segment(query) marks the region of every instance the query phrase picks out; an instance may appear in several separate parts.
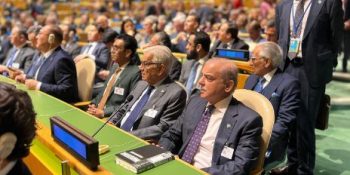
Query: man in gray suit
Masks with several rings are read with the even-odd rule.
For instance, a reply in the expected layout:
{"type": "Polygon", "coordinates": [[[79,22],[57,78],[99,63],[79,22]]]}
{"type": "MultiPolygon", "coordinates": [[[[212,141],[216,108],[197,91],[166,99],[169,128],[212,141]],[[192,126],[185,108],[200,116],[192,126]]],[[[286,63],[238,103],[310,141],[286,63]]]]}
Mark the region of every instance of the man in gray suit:
{"type": "Polygon", "coordinates": [[[198,89],[198,85],[197,83],[199,79],[201,74],[200,74],[204,63],[209,59],[208,54],[210,47],[210,38],[208,34],[202,31],[200,31],[190,35],[186,46],[187,52],[187,60],[182,66],[181,74],[179,80],[179,82],[183,83],[186,87],[189,97],[193,92],[193,90],[198,89]]]}
{"type": "Polygon", "coordinates": [[[129,94],[133,96],[133,98],[130,102],[126,102],[123,109],[111,120],[113,124],[143,139],[147,139],[157,141],[162,134],[173,124],[184,108],[186,101],[186,91],[179,85],[170,79],[169,72],[173,57],[169,48],[165,46],[156,45],[145,49],[144,51],[144,55],[141,59],[141,63],[140,68],[143,81],[139,81],[136,85],[134,90],[129,94]]]}
{"type": "Polygon", "coordinates": [[[337,55],[341,47],[342,33],[344,28],[343,19],[343,12],[341,4],[341,0],[284,0],[276,7],[276,27],[278,35],[278,43],[281,47],[283,51],[283,61],[279,69],[292,75],[300,81],[301,89],[301,106],[297,118],[297,127],[296,140],[297,148],[294,149],[294,159],[289,159],[289,168],[287,169],[289,174],[313,174],[313,170],[315,165],[315,122],[319,111],[320,103],[325,93],[325,85],[332,80],[332,76],[333,66],[335,66],[337,61],[337,55]]]}
{"type": "Polygon", "coordinates": [[[178,154],[181,159],[211,174],[218,175],[238,175],[249,174],[256,162],[259,152],[259,140],[262,130],[262,118],[256,113],[231,96],[237,86],[237,67],[228,60],[224,59],[215,58],[206,62],[202,70],[203,75],[198,82],[201,85],[200,96],[192,96],[189,101],[184,111],[171,128],[160,137],[159,145],[175,154],[178,154]]]}
{"type": "Polygon", "coordinates": [[[34,49],[30,47],[27,43],[28,37],[26,30],[20,27],[17,26],[12,29],[11,37],[10,35],[11,41],[14,47],[12,49],[11,48],[7,57],[0,66],[0,73],[9,71],[7,67],[11,67],[16,69],[20,69],[24,71],[25,71],[30,67],[34,53],[34,49]]]}

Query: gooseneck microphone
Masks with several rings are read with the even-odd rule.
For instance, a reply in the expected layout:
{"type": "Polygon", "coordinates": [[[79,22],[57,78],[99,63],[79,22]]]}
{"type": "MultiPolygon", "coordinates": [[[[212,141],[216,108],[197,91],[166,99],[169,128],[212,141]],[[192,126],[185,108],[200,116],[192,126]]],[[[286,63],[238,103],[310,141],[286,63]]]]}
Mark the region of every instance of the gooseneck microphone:
{"type": "MultiPolygon", "coordinates": [[[[101,129],[110,121],[114,118],[115,115],[120,114],[124,114],[125,112],[126,111],[122,108],[127,104],[133,99],[133,95],[128,95],[130,96],[127,96],[126,100],[118,109],[114,111],[106,122],[91,136],[93,137],[98,134],[101,129]]],[[[112,123],[116,124],[115,122],[112,123]]]]}

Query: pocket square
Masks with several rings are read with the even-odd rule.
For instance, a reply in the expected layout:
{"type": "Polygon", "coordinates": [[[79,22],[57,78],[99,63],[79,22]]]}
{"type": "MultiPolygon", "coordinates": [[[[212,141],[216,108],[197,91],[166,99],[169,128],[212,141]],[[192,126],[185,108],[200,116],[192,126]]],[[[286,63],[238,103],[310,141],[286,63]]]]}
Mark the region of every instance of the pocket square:
{"type": "Polygon", "coordinates": [[[272,93],[272,97],[280,97],[280,95],[278,93],[274,92],[272,93]]]}

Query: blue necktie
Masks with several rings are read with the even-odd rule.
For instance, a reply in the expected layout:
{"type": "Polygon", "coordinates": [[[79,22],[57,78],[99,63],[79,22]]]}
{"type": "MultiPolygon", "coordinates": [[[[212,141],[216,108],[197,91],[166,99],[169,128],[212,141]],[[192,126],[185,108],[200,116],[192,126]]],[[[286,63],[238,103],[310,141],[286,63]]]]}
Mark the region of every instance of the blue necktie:
{"type": "Polygon", "coordinates": [[[134,123],[139,116],[142,110],[146,104],[150,96],[152,91],[154,88],[153,86],[149,86],[145,94],[144,94],[136,105],[134,109],[131,112],[129,116],[126,120],[125,122],[121,127],[122,129],[126,131],[130,131],[134,124],[134,123]]]}
{"type": "Polygon", "coordinates": [[[7,67],[11,67],[15,59],[15,55],[17,51],[17,49],[13,49],[13,52],[12,52],[10,57],[6,64],[7,67]]]}
{"type": "Polygon", "coordinates": [[[196,127],[187,146],[181,159],[191,164],[192,164],[193,159],[197,151],[203,136],[205,134],[210,118],[211,115],[215,107],[213,105],[209,105],[205,110],[200,121],[199,122],[196,127]]]}
{"type": "MultiPolygon", "coordinates": [[[[12,67],[12,65],[15,59],[15,55],[17,51],[17,49],[12,49],[14,50],[10,53],[9,58],[6,64],[7,67],[12,67]]],[[[4,72],[2,73],[4,76],[8,76],[8,72],[4,72]]]]}
{"type": "Polygon", "coordinates": [[[44,60],[42,56],[40,56],[30,68],[28,71],[27,76],[29,78],[34,78],[36,72],[39,68],[44,62],[44,60]]]}
{"type": "Polygon", "coordinates": [[[254,91],[259,92],[257,93],[261,93],[263,90],[263,85],[265,82],[266,81],[265,78],[261,77],[263,78],[259,78],[259,80],[254,89],[254,91]]]}
{"type": "Polygon", "coordinates": [[[195,62],[192,68],[188,79],[186,83],[186,89],[189,94],[191,93],[193,85],[196,83],[194,82],[196,77],[198,65],[199,65],[199,64],[198,60],[197,62],[195,62]]]}

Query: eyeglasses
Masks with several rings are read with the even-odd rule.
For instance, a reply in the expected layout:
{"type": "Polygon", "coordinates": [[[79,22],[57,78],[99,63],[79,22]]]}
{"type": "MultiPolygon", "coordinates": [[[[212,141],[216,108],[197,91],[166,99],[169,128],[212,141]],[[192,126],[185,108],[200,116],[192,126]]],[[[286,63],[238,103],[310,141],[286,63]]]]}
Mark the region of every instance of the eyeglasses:
{"type": "Polygon", "coordinates": [[[255,60],[266,59],[264,57],[250,57],[250,60],[253,62],[257,61],[255,60]]]}
{"type": "Polygon", "coordinates": [[[152,65],[159,64],[163,64],[159,62],[145,61],[141,61],[141,62],[140,66],[147,67],[148,67],[152,65]]]}

